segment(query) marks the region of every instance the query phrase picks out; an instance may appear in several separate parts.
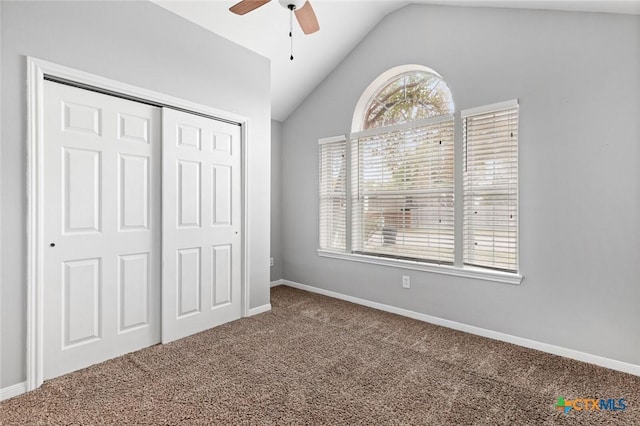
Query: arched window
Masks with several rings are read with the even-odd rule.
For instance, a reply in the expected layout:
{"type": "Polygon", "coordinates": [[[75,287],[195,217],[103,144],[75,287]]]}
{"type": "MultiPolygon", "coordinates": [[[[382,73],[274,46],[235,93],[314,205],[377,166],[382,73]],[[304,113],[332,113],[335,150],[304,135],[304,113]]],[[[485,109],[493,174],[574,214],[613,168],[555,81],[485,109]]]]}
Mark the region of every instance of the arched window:
{"type": "Polygon", "coordinates": [[[415,65],[404,65],[389,70],[380,76],[365,90],[355,111],[351,139],[352,223],[352,251],[362,254],[424,261],[445,264],[453,264],[454,234],[453,224],[454,172],[454,140],[453,103],[450,90],[440,75],[427,67],[415,65]]]}
{"type": "Polygon", "coordinates": [[[456,153],[454,147],[454,105],[451,91],[442,76],[432,69],[418,65],[402,65],[384,72],[365,89],[355,108],[350,134],[320,139],[320,146],[320,255],[404,267],[410,261],[413,269],[451,272],[450,265],[462,276],[480,277],[519,284],[518,267],[518,100],[509,101],[462,110],[463,148],[456,153]],[[454,216],[454,198],[456,185],[463,199],[462,221],[454,216]],[[456,155],[463,166],[462,181],[455,182],[454,163],[456,155]],[[448,265],[445,269],[417,262],[448,265]],[[490,270],[483,276],[482,269],[501,271],[499,276],[490,270]],[[462,251],[456,262],[454,251],[462,251]],[[470,272],[461,273],[468,266],[470,272]]]}
{"type": "Polygon", "coordinates": [[[374,80],[364,92],[356,108],[352,129],[354,131],[364,130],[409,122],[415,120],[454,113],[454,106],[451,92],[446,83],[438,73],[426,67],[417,65],[403,65],[389,70],[374,80]]]}

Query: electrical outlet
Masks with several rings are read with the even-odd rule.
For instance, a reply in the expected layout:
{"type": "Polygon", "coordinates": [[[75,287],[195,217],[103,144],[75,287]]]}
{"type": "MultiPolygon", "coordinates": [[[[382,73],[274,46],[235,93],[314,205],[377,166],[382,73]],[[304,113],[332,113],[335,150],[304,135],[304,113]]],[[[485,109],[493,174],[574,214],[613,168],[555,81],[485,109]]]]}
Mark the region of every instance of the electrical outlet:
{"type": "Polygon", "coordinates": [[[408,276],[402,276],[402,287],[406,289],[409,289],[410,287],[410,277],[408,276]]]}
{"type": "Polygon", "coordinates": [[[273,267],[274,265],[274,259],[272,256],[270,259],[270,267],[273,267]]]}

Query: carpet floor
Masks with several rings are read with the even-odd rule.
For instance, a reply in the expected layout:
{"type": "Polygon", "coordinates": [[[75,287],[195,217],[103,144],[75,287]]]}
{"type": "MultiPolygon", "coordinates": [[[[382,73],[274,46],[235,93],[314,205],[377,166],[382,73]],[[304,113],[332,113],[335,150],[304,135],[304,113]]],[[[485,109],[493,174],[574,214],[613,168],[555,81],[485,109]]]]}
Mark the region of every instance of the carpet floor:
{"type": "Polygon", "coordinates": [[[233,322],[172,343],[151,347],[46,382],[37,390],[0,403],[1,425],[43,424],[86,425],[251,425],[289,424],[448,425],[559,425],[611,424],[640,425],[640,377],[630,375],[445,328],[283,286],[272,289],[271,312],[233,322]],[[565,414],[554,406],[558,398],[626,398],[626,410],[572,411],[565,414]]]}

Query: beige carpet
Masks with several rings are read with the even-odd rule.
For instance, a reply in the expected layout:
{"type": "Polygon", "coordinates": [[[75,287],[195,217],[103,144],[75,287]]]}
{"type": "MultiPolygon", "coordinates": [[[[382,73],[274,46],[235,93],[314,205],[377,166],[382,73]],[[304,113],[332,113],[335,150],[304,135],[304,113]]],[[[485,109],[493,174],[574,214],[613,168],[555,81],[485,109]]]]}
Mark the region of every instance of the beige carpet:
{"type": "Polygon", "coordinates": [[[4,425],[32,424],[123,425],[259,424],[484,425],[610,424],[640,425],[640,378],[424,323],[285,287],[272,288],[273,311],[228,324],[170,344],[152,347],[46,382],[39,390],[0,403],[0,423],[4,425]],[[574,411],[564,414],[553,407],[559,395],[568,398],[626,398],[626,411],[574,411]]]}

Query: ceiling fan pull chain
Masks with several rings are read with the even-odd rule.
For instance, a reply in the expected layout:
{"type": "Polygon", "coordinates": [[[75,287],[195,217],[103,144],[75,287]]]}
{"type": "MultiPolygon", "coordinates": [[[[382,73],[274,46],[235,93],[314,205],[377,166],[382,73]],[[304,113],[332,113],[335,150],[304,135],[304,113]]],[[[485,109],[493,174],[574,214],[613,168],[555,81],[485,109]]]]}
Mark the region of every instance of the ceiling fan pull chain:
{"type": "Polygon", "coordinates": [[[293,28],[293,19],[294,7],[290,6],[289,8],[290,12],[290,29],[289,33],[290,41],[290,58],[291,62],[294,58],[293,53],[293,34],[292,36],[293,28]]]}

